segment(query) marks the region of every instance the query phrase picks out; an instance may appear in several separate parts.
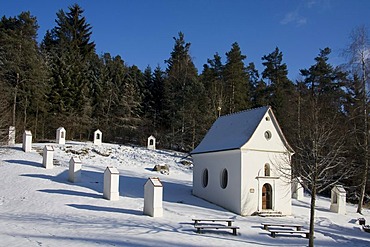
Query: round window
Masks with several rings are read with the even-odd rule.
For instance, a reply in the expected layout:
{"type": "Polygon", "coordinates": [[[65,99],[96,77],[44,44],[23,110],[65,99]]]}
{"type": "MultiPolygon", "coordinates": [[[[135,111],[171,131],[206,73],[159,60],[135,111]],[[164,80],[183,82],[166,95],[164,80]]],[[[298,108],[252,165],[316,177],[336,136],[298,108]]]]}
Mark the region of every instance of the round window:
{"type": "Polygon", "coordinates": [[[220,184],[221,182],[221,188],[224,189],[227,187],[228,183],[228,172],[226,168],[222,170],[221,175],[221,179],[220,184]]]}
{"type": "Polygon", "coordinates": [[[203,187],[207,187],[208,183],[208,169],[204,169],[202,179],[202,183],[203,187]]]}
{"type": "Polygon", "coordinates": [[[265,131],[264,135],[267,140],[270,140],[272,136],[271,132],[269,131],[265,131]]]}

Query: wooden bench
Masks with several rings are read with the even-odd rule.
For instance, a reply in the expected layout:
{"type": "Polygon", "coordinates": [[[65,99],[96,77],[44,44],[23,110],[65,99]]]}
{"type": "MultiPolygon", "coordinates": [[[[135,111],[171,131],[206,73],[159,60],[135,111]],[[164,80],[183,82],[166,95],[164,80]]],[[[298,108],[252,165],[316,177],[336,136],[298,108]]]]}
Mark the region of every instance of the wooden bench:
{"type": "Polygon", "coordinates": [[[232,219],[192,219],[193,222],[194,220],[194,225],[196,225],[200,222],[227,222],[228,224],[228,226],[232,226],[232,222],[234,222],[234,220],[232,219]]]}
{"type": "Polygon", "coordinates": [[[282,223],[274,223],[270,222],[272,223],[261,223],[262,226],[263,224],[263,229],[267,231],[269,226],[276,227],[289,227],[296,228],[297,231],[301,231],[303,226],[301,225],[296,224],[282,223]]]}
{"type": "Polygon", "coordinates": [[[270,231],[272,237],[275,238],[276,236],[276,234],[296,234],[305,235],[306,238],[309,238],[309,231],[297,230],[298,231],[292,230],[269,230],[269,233],[270,231]]]}
{"type": "Polygon", "coordinates": [[[193,226],[197,229],[197,233],[201,233],[201,230],[208,229],[232,229],[233,233],[231,234],[236,235],[237,235],[237,229],[241,229],[237,226],[230,226],[214,225],[195,225],[193,226]]]}

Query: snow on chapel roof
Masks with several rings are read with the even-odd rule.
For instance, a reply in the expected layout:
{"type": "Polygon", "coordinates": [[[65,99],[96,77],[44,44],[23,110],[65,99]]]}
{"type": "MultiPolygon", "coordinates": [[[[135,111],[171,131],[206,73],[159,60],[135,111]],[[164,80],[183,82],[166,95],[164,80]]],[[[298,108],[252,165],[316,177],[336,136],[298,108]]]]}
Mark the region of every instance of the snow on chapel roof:
{"type": "Polygon", "coordinates": [[[271,107],[266,106],[262,107],[235,113],[219,117],[214,123],[201,142],[190,154],[212,152],[226,150],[237,149],[243,146],[250,138],[256,129],[263,117],[270,108],[271,107]]]}

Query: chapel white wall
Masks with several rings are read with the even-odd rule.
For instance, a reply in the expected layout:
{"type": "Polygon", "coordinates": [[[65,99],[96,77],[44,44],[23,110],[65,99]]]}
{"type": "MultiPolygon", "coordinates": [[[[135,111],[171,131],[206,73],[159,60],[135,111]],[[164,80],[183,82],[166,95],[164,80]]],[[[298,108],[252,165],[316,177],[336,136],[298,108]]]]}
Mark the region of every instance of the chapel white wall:
{"type": "Polygon", "coordinates": [[[241,167],[241,155],[240,150],[232,150],[228,151],[197,154],[193,154],[194,169],[193,172],[193,194],[199,197],[223,207],[238,214],[241,214],[241,183],[240,179],[241,167]],[[226,188],[222,189],[220,184],[221,178],[221,172],[225,167],[228,171],[228,183],[226,188]],[[203,171],[206,167],[208,170],[208,185],[204,188],[202,184],[203,176],[203,171]]]}
{"type": "Polygon", "coordinates": [[[269,152],[265,152],[256,150],[242,150],[242,157],[243,164],[242,173],[242,211],[241,215],[250,215],[258,211],[262,211],[262,188],[265,183],[269,183],[272,187],[273,194],[272,197],[272,206],[274,211],[279,211],[286,215],[291,215],[291,190],[289,170],[284,170],[284,172],[288,172],[287,176],[283,176],[279,170],[282,166],[286,169],[290,169],[290,165],[285,161],[289,158],[289,154],[269,152]],[[270,177],[265,177],[264,170],[265,164],[269,164],[270,168],[270,177]]]}
{"type": "Polygon", "coordinates": [[[241,149],[248,149],[268,151],[279,152],[286,152],[287,149],[279,134],[277,130],[278,126],[273,120],[272,115],[268,112],[264,116],[252,136],[249,140],[241,149]],[[270,140],[265,139],[265,131],[271,131],[272,136],[270,140]],[[266,120],[267,116],[269,119],[268,121],[266,120]]]}

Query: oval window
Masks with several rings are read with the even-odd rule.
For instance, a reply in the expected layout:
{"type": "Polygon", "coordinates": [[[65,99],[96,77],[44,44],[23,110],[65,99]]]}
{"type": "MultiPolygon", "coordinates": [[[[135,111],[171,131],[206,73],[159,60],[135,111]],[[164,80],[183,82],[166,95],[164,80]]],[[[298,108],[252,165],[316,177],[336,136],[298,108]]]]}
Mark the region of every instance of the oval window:
{"type": "Polygon", "coordinates": [[[226,168],[222,170],[221,175],[221,188],[224,189],[227,187],[228,183],[228,172],[226,168]]]}
{"type": "Polygon", "coordinates": [[[265,131],[264,135],[267,140],[270,140],[272,136],[271,132],[269,131],[265,131]]]}
{"type": "Polygon", "coordinates": [[[204,188],[207,187],[208,183],[208,169],[204,169],[202,179],[202,184],[204,188]]]}

